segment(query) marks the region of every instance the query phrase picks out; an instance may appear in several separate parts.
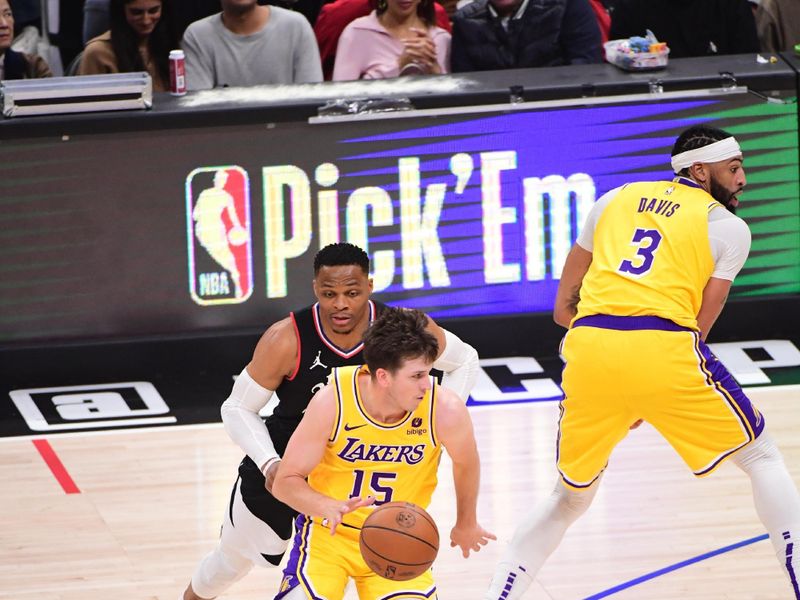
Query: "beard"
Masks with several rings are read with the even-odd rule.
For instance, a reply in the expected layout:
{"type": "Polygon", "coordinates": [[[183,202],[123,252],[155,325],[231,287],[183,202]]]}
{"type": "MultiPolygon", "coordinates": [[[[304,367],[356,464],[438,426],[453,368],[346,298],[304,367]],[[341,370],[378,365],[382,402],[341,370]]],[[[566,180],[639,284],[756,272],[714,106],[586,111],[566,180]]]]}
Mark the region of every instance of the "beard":
{"type": "Polygon", "coordinates": [[[735,195],[739,190],[732,192],[720,184],[711,176],[709,190],[710,195],[727,209],[734,214],[736,213],[736,206],[738,203],[735,199],[735,195]]]}

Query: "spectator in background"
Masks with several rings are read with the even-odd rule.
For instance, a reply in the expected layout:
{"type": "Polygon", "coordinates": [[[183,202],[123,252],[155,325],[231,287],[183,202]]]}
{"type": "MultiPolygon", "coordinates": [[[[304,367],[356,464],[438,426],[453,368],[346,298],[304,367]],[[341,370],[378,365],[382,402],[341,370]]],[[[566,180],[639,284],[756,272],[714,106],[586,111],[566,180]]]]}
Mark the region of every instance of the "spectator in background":
{"type": "Polygon", "coordinates": [[[219,13],[220,9],[220,0],[174,0],[174,4],[175,8],[174,12],[177,24],[177,30],[181,39],[189,25],[202,19],[219,13]]]}
{"type": "Polygon", "coordinates": [[[436,2],[442,6],[445,10],[446,14],[450,17],[455,13],[458,7],[458,0],[436,0],[436,2]]]}
{"type": "Polygon", "coordinates": [[[747,0],[618,0],[612,13],[611,38],[616,39],[645,35],[647,29],[651,30],[659,40],[668,44],[671,58],[759,52],[759,45],[753,13],[747,0]]]}
{"type": "Polygon", "coordinates": [[[601,36],[597,20],[588,0],[475,0],[457,11],[453,17],[452,72],[458,72],[595,63],[602,62],[601,36]]]}
{"type": "Polygon", "coordinates": [[[391,78],[407,74],[439,74],[448,72],[451,34],[435,24],[434,0],[378,0],[376,9],[366,16],[356,19],[345,28],[339,40],[333,74],[333,81],[391,78]]]}
{"type": "Polygon", "coordinates": [[[286,84],[322,81],[322,73],[318,48],[310,25],[303,15],[275,6],[259,6],[256,0],[221,0],[222,12],[191,24],[184,33],[183,46],[186,53],[186,65],[187,85],[189,90],[199,90],[230,86],[249,86],[263,84],[286,84]]]}
{"type": "MultiPolygon", "coordinates": [[[[314,31],[319,47],[322,63],[324,78],[329,81],[332,77],[339,39],[345,27],[357,18],[369,15],[373,7],[369,0],[336,0],[323,5],[314,26],[314,31]]],[[[434,2],[435,20],[437,26],[449,32],[451,31],[451,25],[446,11],[439,2],[434,2]]]]}
{"type": "Polygon", "coordinates": [[[796,44],[800,43],[800,2],[796,0],[761,0],[756,11],[755,16],[758,36],[762,50],[769,52],[791,51],[796,44]]]}
{"type": "Polygon", "coordinates": [[[25,79],[52,77],[50,69],[46,62],[40,56],[33,54],[25,54],[11,50],[11,46],[14,36],[14,17],[8,0],[0,0],[0,80],[25,79]]]}
{"type": "Polygon", "coordinates": [[[110,0],[86,0],[84,4],[83,13],[83,27],[82,34],[84,45],[94,38],[102,34],[110,28],[109,8],[110,0]]]}
{"type": "MultiPolygon", "coordinates": [[[[220,12],[220,0],[171,0],[171,18],[173,22],[177,38],[181,39],[188,25],[196,21],[220,12]]],[[[86,0],[83,11],[83,36],[84,44],[93,38],[98,36],[109,29],[109,10],[110,0],[86,0]]]]}
{"type": "Polygon", "coordinates": [[[84,43],[82,35],[84,0],[47,0],[42,6],[49,6],[48,15],[48,27],[50,31],[49,39],[51,43],[57,47],[60,54],[62,65],[69,65],[84,48],[84,43]]]}
{"type": "Polygon", "coordinates": [[[41,7],[40,0],[9,0],[10,7],[14,15],[15,26],[14,37],[18,36],[26,26],[34,26],[41,32],[41,7]]]}
{"type": "Polygon", "coordinates": [[[318,16],[324,0],[259,0],[260,3],[267,3],[271,5],[276,5],[304,15],[311,25],[313,26],[318,16]]]}
{"type": "Polygon", "coordinates": [[[78,71],[82,75],[146,71],[151,75],[155,92],[168,90],[169,74],[169,51],[178,47],[178,43],[171,17],[169,0],[110,0],[110,30],[89,41],[85,48],[78,71]]]}

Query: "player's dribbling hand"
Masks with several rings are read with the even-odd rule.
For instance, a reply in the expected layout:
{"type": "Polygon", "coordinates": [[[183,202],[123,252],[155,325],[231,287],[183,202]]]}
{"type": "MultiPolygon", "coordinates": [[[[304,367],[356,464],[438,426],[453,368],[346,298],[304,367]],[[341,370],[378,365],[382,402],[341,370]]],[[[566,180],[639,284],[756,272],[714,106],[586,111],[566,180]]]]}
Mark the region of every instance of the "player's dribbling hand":
{"type": "Polygon", "coordinates": [[[357,497],[353,497],[343,502],[335,499],[330,499],[329,507],[324,511],[322,525],[330,528],[331,535],[335,534],[336,528],[342,521],[344,515],[354,511],[361,507],[370,505],[375,502],[375,498],[370,495],[365,498],[357,497]]]}
{"type": "Polygon", "coordinates": [[[460,546],[463,558],[468,558],[471,551],[478,552],[482,546],[488,545],[489,540],[497,540],[496,536],[484,529],[477,523],[471,526],[461,526],[457,523],[451,531],[450,537],[451,541],[450,543],[451,547],[460,546]]]}

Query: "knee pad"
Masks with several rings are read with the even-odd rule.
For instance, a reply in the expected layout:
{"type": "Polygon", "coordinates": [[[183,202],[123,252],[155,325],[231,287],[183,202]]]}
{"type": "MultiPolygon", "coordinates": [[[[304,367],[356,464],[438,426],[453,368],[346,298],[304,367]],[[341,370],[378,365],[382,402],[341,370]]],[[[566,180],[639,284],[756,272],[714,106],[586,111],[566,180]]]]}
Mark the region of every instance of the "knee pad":
{"type": "Polygon", "coordinates": [[[760,467],[769,466],[782,463],[783,461],[782,455],[767,432],[763,431],[760,436],[750,444],[736,453],[731,460],[747,474],[760,467]]]}
{"type": "Polygon", "coordinates": [[[226,548],[222,544],[218,544],[216,548],[201,561],[192,577],[191,584],[195,594],[203,598],[214,598],[225,592],[228,588],[251,570],[253,563],[239,554],[226,548]]]}
{"type": "Polygon", "coordinates": [[[580,491],[569,489],[560,481],[557,482],[556,487],[553,493],[554,498],[560,511],[572,521],[575,520],[587,511],[593,500],[599,487],[599,479],[585,490],[580,491]]]}

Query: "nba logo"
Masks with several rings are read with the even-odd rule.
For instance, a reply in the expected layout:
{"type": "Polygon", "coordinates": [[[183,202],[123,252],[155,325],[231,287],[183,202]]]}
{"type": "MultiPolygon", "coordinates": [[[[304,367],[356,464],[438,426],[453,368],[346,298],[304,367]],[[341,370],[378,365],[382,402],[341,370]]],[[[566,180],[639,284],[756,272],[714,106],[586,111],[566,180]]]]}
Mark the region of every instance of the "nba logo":
{"type": "Polygon", "coordinates": [[[249,182],[247,173],[239,166],[200,167],[191,172],[186,179],[186,207],[190,293],[193,300],[200,305],[232,304],[245,302],[253,292],[252,261],[252,245],[249,182]]]}

